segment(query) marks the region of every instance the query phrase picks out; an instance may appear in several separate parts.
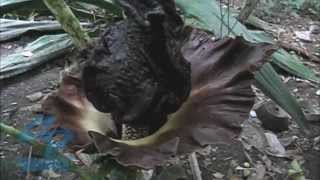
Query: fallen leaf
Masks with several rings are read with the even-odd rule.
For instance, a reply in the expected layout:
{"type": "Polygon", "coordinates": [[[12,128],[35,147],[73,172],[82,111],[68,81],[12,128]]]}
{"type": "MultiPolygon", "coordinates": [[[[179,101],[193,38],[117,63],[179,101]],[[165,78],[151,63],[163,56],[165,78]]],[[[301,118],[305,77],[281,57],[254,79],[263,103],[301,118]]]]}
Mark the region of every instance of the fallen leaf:
{"type": "Polygon", "coordinates": [[[312,33],[309,31],[296,31],[294,32],[297,37],[301,40],[305,41],[306,42],[312,42],[312,39],[310,35],[312,33]]]}
{"type": "Polygon", "coordinates": [[[41,92],[38,92],[31,94],[25,97],[30,101],[33,102],[40,100],[43,96],[43,93],[41,92]]]}
{"type": "Polygon", "coordinates": [[[286,157],[286,151],[285,149],[280,142],[275,134],[271,133],[265,133],[266,138],[268,143],[268,147],[265,150],[268,154],[273,156],[280,157],[286,157]]]}
{"type": "Polygon", "coordinates": [[[221,173],[219,172],[217,172],[213,174],[214,177],[220,179],[221,179],[225,176],[221,173]]]}

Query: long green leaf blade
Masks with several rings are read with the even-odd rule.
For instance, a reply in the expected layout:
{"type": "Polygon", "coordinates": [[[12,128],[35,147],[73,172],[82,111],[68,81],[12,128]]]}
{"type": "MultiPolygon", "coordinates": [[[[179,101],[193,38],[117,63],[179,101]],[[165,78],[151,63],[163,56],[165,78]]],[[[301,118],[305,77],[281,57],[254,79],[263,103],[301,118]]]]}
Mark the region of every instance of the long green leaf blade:
{"type": "MultiPolygon", "coordinates": [[[[41,10],[41,11],[45,10],[49,12],[42,0],[1,0],[0,3],[1,12],[0,14],[2,15],[6,13],[9,13],[15,10],[41,10]]],[[[90,4],[96,5],[96,6],[106,10],[110,13],[120,16],[122,11],[120,7],[116,5],[116,3],[112,0],[75,0],[73,1],[84,2],[90,4]]]]}
{"type": "MultiPolygon", "coordinates": [[[[23,34],[29,31],[38,31],[45,32],[62,30],[62,28],[58,21],[30,21],[20,20],[4,19],[0,19],[0,42],[5,41],[18,37],[23,34]]],[[[81,23],[81,25],[85,27],[88,27],[92,24],[88,23],[81,23]]]]}
{"type": "Polygon", "coordinates": [[[258,86],[262,91],[285,110],[286,110],[291,117],[295,120],[300,127],[306,128],[308,126],[305,124],[306,120],[305,116],[301,108],[295,98],[291,95],[286,87],[282,82],[273,68],[270,63],[266,63],[255,75],[255,78],[258,86]]]}
{"type": "Polygon", "coordinates": [[[43,36],[32,42],[25,47],[17,49],[14,53],[7,56],[1,57],[0,66],[0,80],[14,76],[22,73],[34,68],[35,67],[51,60],[65,53],[73,46],[71,40],[67,34],[62,34],[58,35],[49,35],[43,36]]]}
{"type": "Polygon", "coordinates": [[[273,64],[285,70],[285,71],[302,78],[307,79],[314,82],[319,83],[320,83],[320,77],[318,77],[315,73],[315,72],[303,65],[301,61],[295,56],[290,54],[286,51],[282,49],[280,49],[272,55],[272,64],[273,64]]]}
{"type": "Polygon", "coordinates": [[[15,11],[32,12],[33,10],[42,11],[48,11],[43,2],[41,1],[43,0],[1,0],[0,3],[0,10],[1,8],[0,15],[2,15],[8,13],[12,13],[10,12],[15,11]]]}
{"type": "Polygon", "coordinates": [[[221,10],[218,4],[215,0],[175,0],[176,3],[179,9],[181,9],[185,18],[185,22],[189,25],[204,29],[213,33],[217,36],[223,37],[226,36],[243,36],[247,41],[254,42],[265,42],[272,43],[273,41],[270,35],[262,31],[255,31],[249,30],[243,25],[235,18],[230,14],[229,16],[223,9],[221,10]],[[221,17],[221,13],[225,15],[221,17]]]}

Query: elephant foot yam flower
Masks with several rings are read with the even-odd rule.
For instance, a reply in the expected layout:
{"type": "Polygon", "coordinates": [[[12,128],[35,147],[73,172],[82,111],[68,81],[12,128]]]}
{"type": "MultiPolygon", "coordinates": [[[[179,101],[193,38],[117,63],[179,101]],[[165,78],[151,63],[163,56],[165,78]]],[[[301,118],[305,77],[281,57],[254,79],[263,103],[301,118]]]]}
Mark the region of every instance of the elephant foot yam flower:
{"type": "Polygon", "coordinates": [[[108,27],[95,48],[92,56],[89,60],[83,71],[82,78],[84,91],[89,101],[100,111],[112,114],[113,120],[118,124],[125,123],[148,126],[152,130],[158,129],[167,121],[167,115],[176,111],[188,97],[191,89],[190,65],[182,55],[181,50],[183,36],[183,21],[177,13],[175,5],[173,0],[149,0],[145,1],[135,0],[130,1],[120,0],[119,3],[128,18],[110,25],[108,27]]]}
{"type": "Polygon", "coordinates": [[[83,94],[80,84],[82,80],[73,78],[72,81],[66,81],[70,77],[66,77],[58,91],[56,100],[63,101],[73,108],[73,111],[69,111],[58,103],[51,103],[50,107],[56,110],[51,112],[61,121],[66,122],[70,121],[78,122],[79,127],[83,128],[81,132],[89,132],[80,135],[90,136],[91,140],[99,152],[111,156],[121,164],[127,166],[134,166],[148,169],[165,163],[169,156],[192,152],[206,145],[220,143],[224,143],[229,144],[235,141],[241,130],[241,123],[248,118],[249,112],[253,105],[255,97],[250,85],[254,82],[254,73],[263,65],[267,58],[274,50],[272,46],[267,44],[256,44],[247,42],[240,37],[223,39],[214,41],[210,35],[195,28],[181,50],[184,57],[191,65],[191,82],[192,86],[190,94],[187,99],[177,111],[169,115],[167,122],[152,134],[143,138],[132,140],[122,140],[110,135],[115,126],[113,120],[106,123],[107,114],[99,112],[86,98],[83,94]],[[74,91],[72,87],[77,87],[77,91],[74,91]],[[71,91],[75,93],[67,93],[71,91]]]}
{"type": "Polygon", "coordinates": [[[240,134],[242,122],[248,118],[250,110],[253,106],[255,97],[250,85],[254,82],[254,72],[258,70],[264,63],[269,56],[273,53],[274,49],[272,45],[262,43],[258,44],[250,43],[239,37],[234,38],[227,38],[216,41],[214,41],[210,35],[200,30],[193,30],[189,39],[183,47],[182,52],[184,57],[191,65],[191,77],[192,87],[190,95],[177,112],[170,115],[167,122],[159,129],[154,133],[149,136],[135,140],[120,140],[106,137],[94,132],[90,133],[97,148],[100,152],[112,155],[119,163],[129,166],[136,166],[147,169],[152,168],[163,163],[172,155],[192,152],[206,145],[221,143],[231,144],[237,137],[240,134]]]}

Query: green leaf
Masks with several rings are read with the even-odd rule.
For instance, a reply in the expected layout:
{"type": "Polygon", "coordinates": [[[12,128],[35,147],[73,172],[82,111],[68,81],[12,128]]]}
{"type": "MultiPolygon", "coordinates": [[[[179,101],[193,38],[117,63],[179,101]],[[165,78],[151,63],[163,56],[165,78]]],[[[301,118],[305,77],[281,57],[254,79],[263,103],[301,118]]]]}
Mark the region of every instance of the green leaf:
{"type": "Polygon", "coordinates": [[[108,10],[106,11],[115,15],[120,16],[122,15],[122,11],[120,7],[117,5],[116,4],[113,0],[78,0],[76,1],[83,2],[94,5],[103,9],[108,10]]]}
{"type": "MultiPolygon", "coordinates": [[[[56,21],[30,21],[18,20],[4,19],[0,19],[0,42],[9,40],[17,37],[29,31],[39,31],[43,32],[54,31],[61,31],[62,29],[61,25],[56,21]]],[[[81,23],[81,25],[86,27],[90,26],[90,23],[81,23]]]]}
{"type": "Polygon", "coordinates": [[[273,68],[270,63],[266,63],[255,75],[255,78],[257,82],[258,87],[268,96],[285,110],[286,110],[291,117],[295,120],[300,127],[307,128],[307,125],[305,124],[306,120],[304,114],[295,98],[292,96],[277,74],[273,68]]]}
{"type": "Polygon", "coordinates": [[[35,10],[40,11],[44,11],[49,12],[48,10],[42,1],[43,0],[1,0],[0,3],[1,15],[12,12],[13,11],[17,11],[17,10],[24,13],[25,12],[30,12],[35,10]]]}
{"type": "Polygon", "coordinates": [[[185,21],[187,24],[202,29],[204,29],[213,33],[217,36],[223,37],[226,36],[243,36],[247,41],[254,42],[265,42],[272,43],[273,41],[270,35],[262,31],[257,31],[249,30],[243,25],[235,18],[230,14],[224,10],[221,11],[220,7],[215,0],[175,0],[178,7],[182,10],[185,21]],[[220,13],[224,16],[222,18],[220,13]]]}
{"type": "Polygon", "coordinates": [[[320,83],[320,79],[315,73],[315,72],[303,65],[301,61],[295,56],[290,54],[284,50],[282,49],[280,49],[272,55],[272,64],[273,64],[281,68],[287,72],[288,72],[301,78],[307,79],[314,82],[319,83],[320,83]]]}
{"type": "Polygon", "coordinates": [[[302,169],[300,164],[299,163],[295,158],[291,163],[288,170],[288,176],[293,180],[304,180],[307,178],[305,178],[303,169],[302,169]]]}
{"type": "Polygon", "coordinates": [[[0,7],[3,7],[1,8],[6,7],[7,7],[11,5],[16,4],[28,2],[31,0],[2,0],[4,1],[0,1],[0,7]]]}
{"type": "Polygon", "coordinates": [[[71,40],[67,34],[60,34],[58,35],[49,35],[43,36],[39,38],[33,42],[29,43],[26,47],[17,49],[15,52],[7,56],[1,56],[0,79],[8,78],[22,73],[34,68],[39,65],[49,61],[67,52],[72,46],[71,40]]]}
{"type": "MultiPolygon", "coordinates": [[[[17,10],[22,11],[20,10],[27,11],[34,10],[41,11],[45,10],[45,11],[49,12],[42,0],[1,0],[0,3],[1,12],[0,14],[2,15],[6,13],[9,13],[15,10],[17,10]]],[[[96,5],[96,6],[106,10],[110,13],[121,16],[122,11],[120,7],[115,4],[112,0],[75,0],[75,1],[88,3],[89,4],[96,5]]]]}

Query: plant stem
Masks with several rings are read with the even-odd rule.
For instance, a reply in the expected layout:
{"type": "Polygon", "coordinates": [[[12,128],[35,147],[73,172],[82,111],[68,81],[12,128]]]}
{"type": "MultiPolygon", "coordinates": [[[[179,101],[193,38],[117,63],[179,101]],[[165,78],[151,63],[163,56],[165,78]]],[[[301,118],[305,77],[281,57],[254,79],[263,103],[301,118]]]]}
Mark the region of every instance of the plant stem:
{"type": "Polygon", "coordinates": [[[79,20],[78,20],[64,0],[42,0],[45,4],[53,14],[60,23],[65,31],[70,35],[76,47],[83,49],[87,47],[90,43],[90,38],[86,32],[85,32],[80,24],[79,20]]]}

